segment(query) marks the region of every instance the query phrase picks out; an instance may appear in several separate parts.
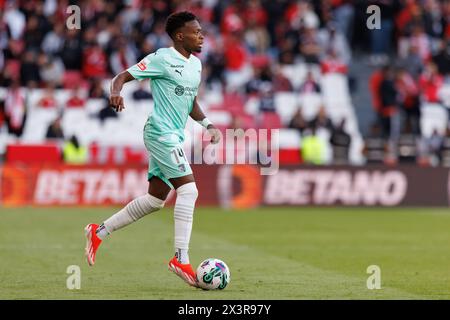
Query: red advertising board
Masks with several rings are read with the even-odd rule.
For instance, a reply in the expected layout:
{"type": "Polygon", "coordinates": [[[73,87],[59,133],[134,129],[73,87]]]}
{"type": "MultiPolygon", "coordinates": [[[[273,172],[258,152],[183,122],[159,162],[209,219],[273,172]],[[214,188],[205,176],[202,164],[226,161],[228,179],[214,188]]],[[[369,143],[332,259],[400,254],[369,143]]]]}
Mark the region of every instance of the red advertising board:
{"type": "MultiPolygon", "coordinates": [[[[413,166],[385,167],[311,167],[294,165],[280,167],[276,175],[262,176],[258,166],[248,165],[192,165],[199,193],[197,204],[201,206],[219,206],[233,208],[248,208],[262,205],[271,206],[309,206],[313,205],[332,206],[449,206],[449,170],[444,168],[422,168],[413,166]]],[[[63,165],[45,166],[17,164],[0,167],[0,200],[2,206],[21,206],[25,205],[46,206],[78,206],[123,205],[146,192],[148,187],[146,166],[69,166],[63,165]]],[[[167,200],[167,205],[174,204],[175,195],[172,191],[167,200]]]]}

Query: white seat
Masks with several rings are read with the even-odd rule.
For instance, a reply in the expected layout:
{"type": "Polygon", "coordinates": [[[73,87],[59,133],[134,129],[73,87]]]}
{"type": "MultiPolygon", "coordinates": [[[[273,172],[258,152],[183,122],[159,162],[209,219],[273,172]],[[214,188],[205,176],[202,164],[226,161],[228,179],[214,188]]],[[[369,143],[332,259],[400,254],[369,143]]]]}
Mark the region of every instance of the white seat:
{"type": "Polygon", "coordinates": [[[57,118],[59,114],[59,110],[56,108],[42,108],[35,106],[29,107],[27,118],[25,123],[24,130],[22,137],[22,141],[27,142],[39,143],[44,141],[47,130],[51,122],[57,118]]]}
{"type": "Polygon", "coordinates": [[[283,128],[279,130],[279,148],[282,149],[300,148],[301,140],[301,136],[298,130],[294,129],[287,129],[283,128]]]}
{"type": "Polygon", "coordinates": [[[296,111],[298,107],[298,98],[296,94],[292,93],[277,93],[275,96],[275,106],[276,110],[279,115],[282,122],[286,127],[296,111]]]}
{"type": "Polygon", "coordinates": [[[347,77],[340,74],[334,73],[332,74],[327,74],[322,77],[321,86],[322,84],[322,92],[325,100],[344,101],[350,101],[350,96],[347,77]]]}
{"type": "Polygon", "coordinates": [[[430,103],[422,105],[421,110],[421,116],[420,123],[423,136],[427,137],[431,136],[434,130],[437,129],[440,134],[445,134],[447,126],[448,120],[448,114],[445,108],[438,104],[433,104],[430,103]]]}
{"type": "Polygon", "coordinates": [[[307,94],[302,94],[299,98],[299,105],[301,106],[303,117],[308,121],[314,118],[319,110],[323,103],[322,97],[318,94],[315,94],[309,93],[307,94]]]}
{"type": "Polygon", "coordinates": [[[222,110],[218,111],[214,111],[209,111],[208,114],[208,119],[212,121],[214,124],[222,126],[226,126],[230,125],[232,121],[232,117],[230,113],[227,111],[222,110]]]}

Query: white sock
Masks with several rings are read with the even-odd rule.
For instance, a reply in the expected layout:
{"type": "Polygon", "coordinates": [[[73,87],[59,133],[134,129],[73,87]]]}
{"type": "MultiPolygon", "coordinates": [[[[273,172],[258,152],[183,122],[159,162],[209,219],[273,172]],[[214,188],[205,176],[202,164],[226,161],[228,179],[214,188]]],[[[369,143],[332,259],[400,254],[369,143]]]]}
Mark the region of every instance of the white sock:
{"type": "Polygon", "coordinates": [[[178,261],[183,264],[187,264],[189,263],[189,259],[188,250],[186,249],[180,249],[178,248],[175,253],[175,255],[178,261]]]}
{"type": "Polygon", "coordinates": [[[149,194],[146,194],[137,198],[136,198],[130,202],[122,209],[118,212],[106,220],[105,220],[103,224],[104,228],[99,228],[97,235],[100,239],[104,239],[107,235],[136,221],[144,216],[160,209],[164,206],[164,201],[153,196],[149,194]]]}
{"type": "Polygon", "coordinates": [[[109,233],[106,228],[103,222],[98,228],[96,231],[96,235],[102,240],[108,236],[109,234],[109,233]]]}
{"type": "Polygon", "coordinates": [[[180,263],[184,264],[189,263],[188,251],[193,221],[193,214],[196,200],[198,196],[198,191],[194,182],[183,185],[176,190],[177,196],[174,212],[175,244],[175,254],[180,263]]]}

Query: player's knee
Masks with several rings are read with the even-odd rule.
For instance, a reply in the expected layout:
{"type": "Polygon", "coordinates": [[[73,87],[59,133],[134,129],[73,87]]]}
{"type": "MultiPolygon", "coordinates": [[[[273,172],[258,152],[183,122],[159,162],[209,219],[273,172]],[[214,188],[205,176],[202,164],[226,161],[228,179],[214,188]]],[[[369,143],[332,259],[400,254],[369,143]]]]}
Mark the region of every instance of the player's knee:
{"type": "Polygon", "coordinates": [[[164,205],[164,201],[153,196],[148,194],[142,196],[135,199],[129,203],[128,203],[126,207],[126,211],[133,221],[136,221],[144,216],[156,211],[160,210],[164,205]]]}
{"type": "Polygon", "coordinates": [[[176,189],[177,195],[179,197],[185,197],[191,199],[195,201],[197,199],[198,195],[198,190],[195,182],[191,182],[181,186],[176,189]]]}
{"type": "Polygon", "coordinates": [[[151,211],[155,211],[159,210],[163,208],[165,204],[165,201],[149,194],[147,194],[147,197],[149,205],[149,210],[151,211]]]}

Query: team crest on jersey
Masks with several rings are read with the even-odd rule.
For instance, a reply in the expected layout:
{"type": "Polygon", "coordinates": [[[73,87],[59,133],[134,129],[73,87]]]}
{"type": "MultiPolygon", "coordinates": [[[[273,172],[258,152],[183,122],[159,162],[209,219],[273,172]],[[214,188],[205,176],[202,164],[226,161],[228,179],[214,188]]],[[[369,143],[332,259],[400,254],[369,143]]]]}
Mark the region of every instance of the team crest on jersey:
{"type": "Polygon", "coordinates": [[[145,62],[144,61],[143,59],[142,61],[137,64],[138,68],[142,71],[146,70],[147,67],[145,62]]]}
{"type": "Polygon", "coordinates": [[[185,164],[182,164],[178,165],[178,167],[180,171],[185,172],[186,171],[186,167],[185,164]]]}
{"type": "Polygon", "coordinates": [[[178,85],[175,89],[175,94],[179,96],[183,95],[184,93],[184,87],[180,85],[178,85]]]}

